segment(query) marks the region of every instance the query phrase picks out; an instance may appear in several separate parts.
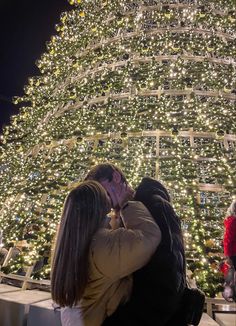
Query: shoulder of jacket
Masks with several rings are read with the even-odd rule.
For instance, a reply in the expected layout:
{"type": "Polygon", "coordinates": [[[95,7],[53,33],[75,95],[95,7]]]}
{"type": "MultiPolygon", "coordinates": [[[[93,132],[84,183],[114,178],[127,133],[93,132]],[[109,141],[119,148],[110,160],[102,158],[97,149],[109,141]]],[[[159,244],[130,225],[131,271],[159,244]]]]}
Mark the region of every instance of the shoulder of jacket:
{"type": "Polygon", "coordinates": [[[228,225],[228,227],[234,225],[236,226],[236,216],[228,216],[227,218],[226,216],[225,223],[226,228],[228,225]]]}
{"type": "Polygon", "coordinates": [[[231,215],[231,216],[226,217],[226,220],[231,222],[235,222],[236,220],[236,216],[231,215]]]}

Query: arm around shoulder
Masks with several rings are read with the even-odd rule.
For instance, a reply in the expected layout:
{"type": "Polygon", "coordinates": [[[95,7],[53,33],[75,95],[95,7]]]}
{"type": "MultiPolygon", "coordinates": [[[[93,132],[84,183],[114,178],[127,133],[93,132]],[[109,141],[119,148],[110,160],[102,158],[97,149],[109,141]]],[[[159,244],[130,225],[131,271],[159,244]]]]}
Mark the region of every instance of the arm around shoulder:
{"type": "Polygon", "coordinates": [[[116,278],[118,279],[126,276],[143,267],[149,260],[159,244],[161,240],[161,232],[158,226],[154,221],[150,213],[144,205],[140,202],[128,202],[121,211],[121,215],[126,227],[127,228],[119,228],[115,230],[104,230],[103,234],[98,241],[99,241],[99,246],[94,246],[94,259],[97,266],[103,274],[111,278],[116,278]]]}

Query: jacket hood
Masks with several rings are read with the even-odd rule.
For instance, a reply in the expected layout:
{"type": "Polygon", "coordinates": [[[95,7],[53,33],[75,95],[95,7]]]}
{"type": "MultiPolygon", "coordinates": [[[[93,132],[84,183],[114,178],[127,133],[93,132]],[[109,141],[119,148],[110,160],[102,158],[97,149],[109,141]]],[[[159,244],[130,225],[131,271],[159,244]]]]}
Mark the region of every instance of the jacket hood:
{"type": "Polygon", "coordinates": [[[158,181],[153,178],[149,177],[144,177],[141,182],[139,186],[137,187],[135,195],[135,200],[141,201],[144,197],[147,198],[153,195],[158,195],[167,201],[170,202],[170,197],[167,190],[162,183],[158,181]]]}

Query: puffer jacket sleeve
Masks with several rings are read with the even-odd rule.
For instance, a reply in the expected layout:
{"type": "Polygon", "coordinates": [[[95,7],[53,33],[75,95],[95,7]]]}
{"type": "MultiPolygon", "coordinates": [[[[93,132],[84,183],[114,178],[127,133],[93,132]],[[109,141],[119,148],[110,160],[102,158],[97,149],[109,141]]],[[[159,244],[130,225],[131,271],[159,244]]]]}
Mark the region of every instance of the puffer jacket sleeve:
{"type": "Polygon", "coordinates": [[[128,202],[121,211],[121,216],[125,224],[125,228],[119,228],[115,230],[102,230],[104,231],[95,242],[93,249],[93,256],[94,262],[101,273],[110,278],[115,279],[123,278],[144,266],[148,262],[161,240],[161,231],[153,219],[150,213],[142,203],[133,201],[134,202],[128,202]]]}

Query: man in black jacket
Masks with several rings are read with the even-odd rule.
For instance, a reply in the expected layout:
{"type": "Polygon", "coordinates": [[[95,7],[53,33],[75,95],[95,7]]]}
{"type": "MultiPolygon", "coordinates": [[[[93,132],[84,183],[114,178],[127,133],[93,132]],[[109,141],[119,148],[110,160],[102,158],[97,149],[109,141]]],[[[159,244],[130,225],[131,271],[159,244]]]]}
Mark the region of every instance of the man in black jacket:
{"type": "MultiPolygon", "coordinates": [[[[133,274],[133,290],[129,302],[122,306],[110,317],[105,320],[104,325],[137,326],[183,326],[187,325],[182,311],[183,295],[186,286],[185,263],[185,256],[183,240],[180,221],[173,208],[170,203],[170,197],[166,189],[160,182],[146,176],[142,181],[138,187],[134,195],[133,200],[141,201],[149,210],[162,231],[162,240],[156,251],[148,264],[133,274]]],[[[115,210],[119,210],[117,197],[124,187],[129,187],[123,172],[115,166],[109,163],[96,165],[88,174],[86,179],[92,179],[96,180],[102,184],[111,198],[112,205],[115,210]]]]}

